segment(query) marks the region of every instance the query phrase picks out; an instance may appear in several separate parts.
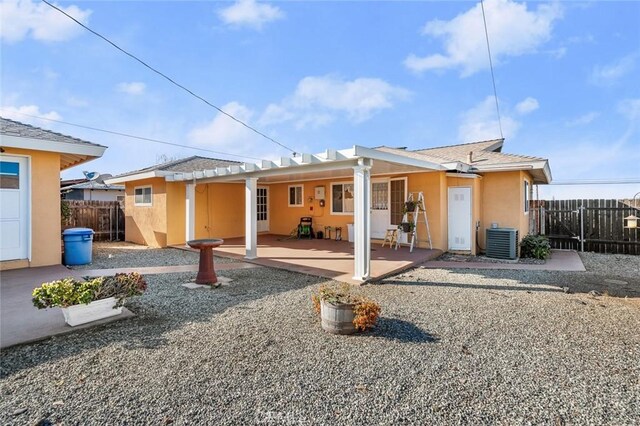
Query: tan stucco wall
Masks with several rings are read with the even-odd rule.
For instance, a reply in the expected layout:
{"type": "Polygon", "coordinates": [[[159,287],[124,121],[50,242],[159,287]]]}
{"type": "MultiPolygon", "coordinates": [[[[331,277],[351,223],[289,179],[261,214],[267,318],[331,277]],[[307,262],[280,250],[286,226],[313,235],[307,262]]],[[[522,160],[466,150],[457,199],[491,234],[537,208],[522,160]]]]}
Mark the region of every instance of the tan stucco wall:
{"type": "Polygon", "coordinates": [[[167,244],[167,226],[166,183],[164,178],[154,178],[125,183],[125,237],[126,241],[147,245],[153,247],[165,247],[167,244]],[[152,185],[152,206],[135,206],[134,201],[134,187],[145,186],[152,185]]]}
{"type": "MultiPolygon", "coordinates": [[[[58,153],[10,148],[4,148],[6,155],[20,155],[30,157],[31,219],[31,261],[28,265],[33,267],[60,264],[61,260],[60,193],[59,189],[60,175],[60,157],[58,153]]],[[[24,267],[25,263],[9,261],[10,262],[0,262],[0,269],[9,269],[13,267],[24,267]]]]}
{"type": "Polygon", "coordinates": [[[186,243],[186,187],[184,183],[180,182],[166,182],[166,195],[167,217],[167,228],[166,245],[181,245],[186,243]]]}
{"type": "Polygon", "coordinates": [[[196,198],[195,203],[196,209],[195,232],[195,238],[231,238],[244,236],[245,228],[245,185],[236,183],[218,183],[216,184],[200,184],[195,186],[196,198]]]}
{"type": "Polygon", "coordinates": [[[523,238],[529,231],[528,216],[524,211],[524,180],[527,179],[531,185],[531,177],[529,173],[524,171],[513,171],[511,172],[489,173],[485,174],[483,179],[482,216],[481,226],[479,234],[480,245],[485,248],[485,230],[490,227],[492,222],[497,222],[499,227],[514,228],[519,229],[519,239],[523,238]]]}

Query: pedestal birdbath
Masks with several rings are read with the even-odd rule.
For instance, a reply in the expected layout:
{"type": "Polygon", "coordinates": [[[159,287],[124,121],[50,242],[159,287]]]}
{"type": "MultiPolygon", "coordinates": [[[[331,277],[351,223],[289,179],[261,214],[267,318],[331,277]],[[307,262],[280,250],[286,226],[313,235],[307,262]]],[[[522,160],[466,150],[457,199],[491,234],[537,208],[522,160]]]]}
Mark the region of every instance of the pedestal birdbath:
{"type": "Polygon", "coordinates": [[[213,248],[220,246],[225,241],[222,239],[199,239],[186,242],[192,248],[200,250],[199,268],[197,276],[195,280],[196,284],[204,284],[213,285],[219,282],[215,273],[213,254],[213,248]]]}

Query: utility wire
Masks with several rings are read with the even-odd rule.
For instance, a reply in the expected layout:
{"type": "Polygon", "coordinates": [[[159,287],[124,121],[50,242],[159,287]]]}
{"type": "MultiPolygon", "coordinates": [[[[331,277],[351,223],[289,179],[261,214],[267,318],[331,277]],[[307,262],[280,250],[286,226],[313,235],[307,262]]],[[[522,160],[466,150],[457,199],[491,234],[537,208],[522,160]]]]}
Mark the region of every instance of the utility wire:
{"type": "Polygon", "coordinates": [[[261,160],[260,158],[229,153],[202,148],[193,147],[187,145],[164,141],[156,139],[133,135],[125,133],[109,130],[78,124],[53,119],[24,113],[16,111],[12,111],[21,115],[42,120],[63,124],[76,127],[125,137],[156,143],[173,146],[195,150],[208,152],[216,154],[241,158],[245,158],[257,160],[261,160]]]}
{"type": "Polygon", "coordinates": [[[493,66],[492,62],[492,58],[486,20],[484,5],[484,0],[480,0],[485,33],[488,55],[490,65],[491,75],[493,87],[496,109],[498,118],[499,129],[501,138],[504,139],[501,121],[501,116],[500,112],[498,99],[493,66]]]}
{"type": "Polygon", "coordinates": [[[69,18],[88,31],[111,45],[115,48],[141,64],[150,70],[159,75],[196,98],[250,130],[272,142],[292,152],[295,157],[297,155],[296,151],[281,143],[246,123],[223,110],[174,80],[168,76],[122,48],[109,39],[90,28],[50,2],[46,0],[40,0],[44,3],[69,18]]]}

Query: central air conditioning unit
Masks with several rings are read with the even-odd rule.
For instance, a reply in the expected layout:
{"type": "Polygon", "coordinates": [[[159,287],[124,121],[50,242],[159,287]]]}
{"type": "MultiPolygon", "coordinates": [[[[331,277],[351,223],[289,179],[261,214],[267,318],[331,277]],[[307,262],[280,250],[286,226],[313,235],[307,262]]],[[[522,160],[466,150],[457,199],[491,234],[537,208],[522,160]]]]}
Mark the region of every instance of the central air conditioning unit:
{"type": "Polygon", "coordinates": [[[516,259],[518,255],[518,230],[513,228],[494,228],[492,229],[486,229],[486,253],[487,257],[502,259],[516,259]]]}

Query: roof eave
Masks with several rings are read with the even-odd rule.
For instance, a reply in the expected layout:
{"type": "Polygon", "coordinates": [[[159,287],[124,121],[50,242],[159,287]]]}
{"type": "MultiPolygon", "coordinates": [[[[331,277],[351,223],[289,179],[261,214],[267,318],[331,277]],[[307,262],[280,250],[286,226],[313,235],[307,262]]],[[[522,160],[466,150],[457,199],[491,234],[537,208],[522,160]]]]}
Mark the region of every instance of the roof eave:
{"type": "Polygon", "coordinates": [[[479,172],[490,172],[511,171],[526,170],[539,172],[541,179],[534,179],[534,183],[539,184],[549,184],[552,180],[551,172],[548,160],[541,160],[537,161],[497,164],[481,165],[475,166],[472,170],[479,172]]]}

